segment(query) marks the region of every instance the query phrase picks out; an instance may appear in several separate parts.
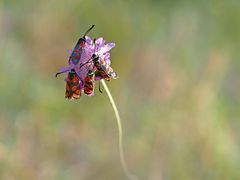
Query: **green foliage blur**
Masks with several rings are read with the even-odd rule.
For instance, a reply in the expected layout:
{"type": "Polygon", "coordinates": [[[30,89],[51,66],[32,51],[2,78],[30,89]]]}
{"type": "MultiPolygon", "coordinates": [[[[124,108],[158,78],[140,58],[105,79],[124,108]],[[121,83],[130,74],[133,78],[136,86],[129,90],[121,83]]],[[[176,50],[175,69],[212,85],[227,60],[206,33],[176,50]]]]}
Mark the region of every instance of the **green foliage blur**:
{"type": "Polygon", "coordinates": [[[92,24],[96,25],[89,35],[93,37],[103,37],[108,42],[115,42],[116,46],[111,52],[112,66],[120,77],[108,83],[117,104],[123,121],[124,149],[130,171],[143,180],[227,180],[240,179],[240,54],[240,0],[201,0],[197,1],[187,0],[128,0],[74,0],[70,1],[60,0],[39,1],[23,0],[0,0],[0,179],[7,180],[118,180],[126,179],[122,171],[119,159],[117,122],[105,92],[101,94],[96,89],[94,97],[83,96],[77,101],[69,101],[64,98],[65,89],[64,74],[55,79],[54,74],[62,67],[67,65],[67,50],[73,48],[77,40],[92,24]]]}

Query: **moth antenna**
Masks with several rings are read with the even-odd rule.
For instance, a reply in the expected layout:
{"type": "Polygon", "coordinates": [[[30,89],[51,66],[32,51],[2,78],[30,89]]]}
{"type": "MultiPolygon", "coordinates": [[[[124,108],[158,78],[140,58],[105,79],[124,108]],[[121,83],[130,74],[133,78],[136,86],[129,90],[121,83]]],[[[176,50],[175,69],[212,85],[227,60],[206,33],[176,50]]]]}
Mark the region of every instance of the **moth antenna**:
{"type": "Polygon", "coordinates": [[[79,68],[80,68],[80,69],[92,60],[92,58],[90,58],[90,59],[85,62],[86,63],[81,64],[79,68]]]}
{"type": "Polygon", "coordinates": [[[70,71],[71,70],[67,70],[65,71],[59,72],[55,74],[55,78],[56,77],[60,74],[65,73],[70,71]]]}
{"type": "Polygon", "coordinates": [[[95,25],[93,25],[85,32],[84,36],[85,36],[93,29],[95,25]]]}

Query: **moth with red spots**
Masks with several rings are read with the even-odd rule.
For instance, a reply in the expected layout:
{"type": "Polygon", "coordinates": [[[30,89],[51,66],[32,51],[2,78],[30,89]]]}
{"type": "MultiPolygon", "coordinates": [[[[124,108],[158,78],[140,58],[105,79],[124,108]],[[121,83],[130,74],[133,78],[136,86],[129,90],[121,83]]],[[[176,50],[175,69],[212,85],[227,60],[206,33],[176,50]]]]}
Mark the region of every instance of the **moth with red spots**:
{"type": "Polygon", "coordinates": [[[80,84],[80,80],[74,69],[72,69],[68,74],[67,78],[66,79],[66,87],[65,98],[70,99],[79,99],[81,95],[80,84]]]}
{"type": "Polygon", "coordinates": [[[85,33],[83,36],[83,37],[80,38],[74,48],[71,55],[70,54],[69,61],[68,60],[69,64],[71,62],[75,65],[77,65],[79,62],[80,61],[82,52],[85,46],[86,40],[85,36],[88,34],[95,25],[92,25],[85,33]]]}
{"type": "Polygon", "coordinates": [[[85,76],[84,83],[84,92],[85,94],[90,96],[93,95],[94,91],[95,83],[95,75],[93,71],[89,70],[86,77],[85,76]]]}
{"type": "Polygon", "coordinates": [[[94,53],[92,60],[97,71],[97,72],[101,78],[102,78],[108,81],[110,80],[110,78],[116,79],[117,77],[117,73],[113,71],[113,70],[110,66],[106,64],[104,60],[100,59],[100,57],[95,55],[94,53]]]}
{"type": "Polygon", "coordinates": [[[100,77],[100,79],[104,79],[105,80],[110,81],[110,78],[117,79],[117,77],[118,77],[116,72],[107,64],[106,63],[106,62],[97,55],[95,54],[93,54],[91,59],[86,62],[85,63],[80,65],[80,69],[88,63],[93,62],[95,70],[95,72],[94,72],[96,76],[96,77],[100,77]]]}

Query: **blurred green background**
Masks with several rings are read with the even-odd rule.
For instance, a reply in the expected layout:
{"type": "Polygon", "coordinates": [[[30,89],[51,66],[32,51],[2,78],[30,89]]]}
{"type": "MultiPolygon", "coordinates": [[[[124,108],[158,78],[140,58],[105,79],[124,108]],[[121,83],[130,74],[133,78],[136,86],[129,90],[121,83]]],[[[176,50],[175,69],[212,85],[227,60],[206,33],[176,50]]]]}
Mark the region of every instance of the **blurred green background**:
{"type": "Polygon", "coordinates": [[[113,111],[105,93],[101,94],[97,90],[94,97],[83,96],[77,101],[69,101],[64,98],[65,89],[64,74],[55,79],[54,75],[59,68],[67,65],[67,49],[72,49],[77,40],[93,23],[97,26],[90,32],[90,37],[104,37],[107,42],[115,42],[116,46],[111,52],[112,66],[120,77],[108,83],[117,104],[123,121],[124,141],[124,148],[129,169],[143,180],[199,180],[240,179],[240,59],[240,0],[201,0],[197,1],[185,0],[131,0],[127,1],[93,0],[75,0],[71,1],[47,0],[38,1],[24,0],[0,1],[0,180],[30,180],[34,179],[59,180],[126,180],[120,165],[118,150],[118,135],[117,126],[113,111]]]}

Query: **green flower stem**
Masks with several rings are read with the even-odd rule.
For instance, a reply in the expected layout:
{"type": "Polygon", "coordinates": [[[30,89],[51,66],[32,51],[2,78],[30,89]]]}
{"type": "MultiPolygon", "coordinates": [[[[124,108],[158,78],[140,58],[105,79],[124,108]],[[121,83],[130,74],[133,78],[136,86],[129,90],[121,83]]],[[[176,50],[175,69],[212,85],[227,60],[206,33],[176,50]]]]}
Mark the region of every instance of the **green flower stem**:
{"type": "Polygon", "coordinates": [[[128,178],[128,179],[133,180],[138,180],[138,177],[137,177],[129,172],[128,168],[126,164],[123,148],[122,128],[121,118],[120,118],[118,110],[113,98],[108,88],[108,87],[103,79],[102,78],[101,82],[107,94],[113,109],[114,110],[117,121],[119,137],[119,147],[120,159],[123,170],[125,174],[128,178]]]}

